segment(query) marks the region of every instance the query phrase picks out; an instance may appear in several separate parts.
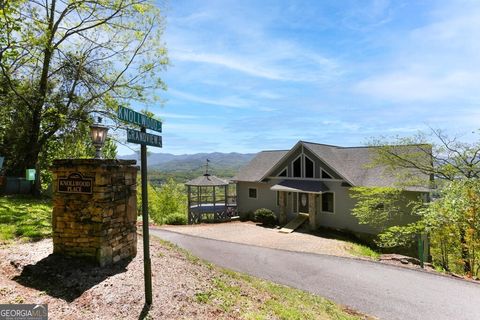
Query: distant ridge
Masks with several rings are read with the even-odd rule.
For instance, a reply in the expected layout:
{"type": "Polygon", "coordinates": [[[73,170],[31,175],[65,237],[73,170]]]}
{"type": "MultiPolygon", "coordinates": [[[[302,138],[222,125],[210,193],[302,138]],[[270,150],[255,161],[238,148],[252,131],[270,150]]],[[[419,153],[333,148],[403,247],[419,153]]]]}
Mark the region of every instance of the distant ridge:
{"type": "MultiPolygon", "coordinates": [[[[215,153],[201,153],[191,154],[175,155],[167,153],[152,153],[148,155],[148,167],[155,170],[157,169],[164,172],[180,172],[203,171],[207,159],[210,160],[209,165],[213,174],[217,171],[226,171],[224,170],[235,171],[247,164],[256,155],[253,153],[248,153],[246,154],[233,152],[229,153],[213,152],[215,153]]],[[[118,159],[134,159],[139,162],[139,154],[131,154],[129,155],[118,156],[118,159]]]]}

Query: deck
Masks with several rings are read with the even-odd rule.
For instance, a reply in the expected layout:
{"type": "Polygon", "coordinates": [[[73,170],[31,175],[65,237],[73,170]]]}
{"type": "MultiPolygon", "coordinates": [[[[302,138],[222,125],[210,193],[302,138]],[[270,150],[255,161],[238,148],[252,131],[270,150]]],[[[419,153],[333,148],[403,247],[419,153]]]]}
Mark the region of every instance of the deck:
{"type": "Polygon", "coordinates": [[[225,205],[224,203],[218,204],[209,203],[205,203],[200,205],[194,205],[190,206],[189,215],[192,223],[199,223],[203,221],[211,222],[214,221],[227,221],[231,219],[237,215],[237,208],[236,204],[231,204],[225,205]]]}

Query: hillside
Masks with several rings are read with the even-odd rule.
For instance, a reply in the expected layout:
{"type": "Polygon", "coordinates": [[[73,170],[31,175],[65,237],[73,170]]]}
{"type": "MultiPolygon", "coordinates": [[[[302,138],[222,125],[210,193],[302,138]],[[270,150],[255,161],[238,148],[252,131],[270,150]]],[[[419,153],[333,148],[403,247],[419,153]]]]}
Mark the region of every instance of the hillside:
{"type": "MultiPolygon", "coordinates": [[[[248,163],[255,155],[251,153],[247,154],[237,153],[225,153],[215,152],[213,153],[204,153],[176,155],[165,153],[152,153],[148,155],[148,163],[149,173],[152,181],[160,183],[170,177],[179,182],[184,182],[197,176],[205,172],[205,168],[206,160],[209,159],[209,172],[218,176],[228,178],[233,177],[240,168],[248,163]]],[[[131,155],[119,156],[118,159],[136,159],[139,163],[139,157],[136,153],[131,155]]]]}

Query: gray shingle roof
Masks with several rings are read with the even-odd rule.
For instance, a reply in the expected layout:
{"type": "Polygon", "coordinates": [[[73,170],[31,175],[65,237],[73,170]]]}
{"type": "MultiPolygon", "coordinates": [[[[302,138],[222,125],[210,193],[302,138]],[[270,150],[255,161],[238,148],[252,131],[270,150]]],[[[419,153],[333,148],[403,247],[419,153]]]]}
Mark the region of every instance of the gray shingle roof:
{"type": "Polygon", "coordinates": [[[288,150],[279,150],[277,151],[263,151],[258,153],[245,167],[241,168],[236,176],[231,180],[238,181],[255,182],[260,180],[284,155],[288,153],[288,150]]]}
{"type": "MultiPolygon", "coordinates": [[[[355,186],[393,186],[399,182],[397,177],[393,174],[387,172],[385,167],[381,166],[371,167],[371,164],[376,154],[375,147],[343,147],[307,142],[301,142],[302,145],[312,151],[315,155],[326,163],[348,182],[355,186]]],[[[245,167],[236,175],[236,180],[241,181],[260,181],[281,159],[289,151],[269,151],[267,152],[261,152],[245,167]]],[[[418,171],[413,173],[418,177],[428,182],[429,176],[418,171]]],[[[412,187],[407,190],[426,191],[426,189],[421,187],[412,187]]],[[[415,152],[414,147],[408,147],[401,146],[408,152],[415,152]]]]}
{"type": "Polygon", "coordinates": [[[205,186],[209,186],[213,187],[214,186],[224,186],[229,184],[228,182],[215,176],[211,175],[204,175],[199,177],[198,177],[189,181],[185,183],[185,185],[190,186],[201,186],[199,187],[205,186]]]}

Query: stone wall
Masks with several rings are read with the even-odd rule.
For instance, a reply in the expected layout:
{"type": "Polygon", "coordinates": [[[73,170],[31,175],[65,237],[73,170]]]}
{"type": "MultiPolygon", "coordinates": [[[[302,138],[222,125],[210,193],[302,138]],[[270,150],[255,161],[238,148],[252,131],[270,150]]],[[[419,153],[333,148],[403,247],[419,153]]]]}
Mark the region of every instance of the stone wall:
{"type": "Polygon", "coordinates": [[[70,159],[68,160],[55,160],[52,167],[54,192],[52,222],[53,231],[54,253],[72,256],[78,256],[90,258],[103,266],[117,262],[122,259],[135,257],[137,252],[136,217],[136,181],[138,168],[135,160],[70,159]]]}

